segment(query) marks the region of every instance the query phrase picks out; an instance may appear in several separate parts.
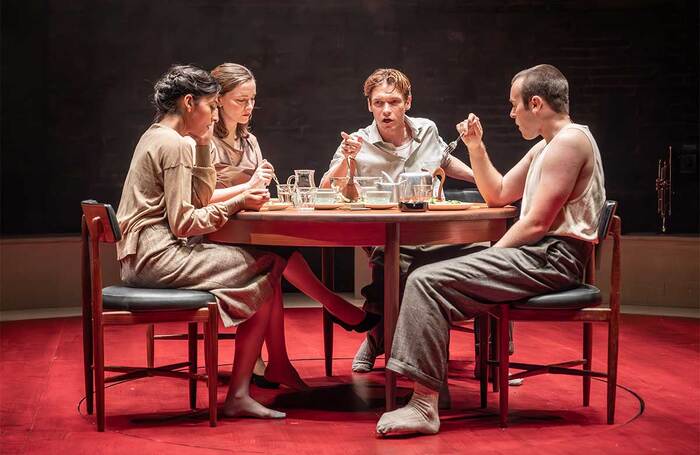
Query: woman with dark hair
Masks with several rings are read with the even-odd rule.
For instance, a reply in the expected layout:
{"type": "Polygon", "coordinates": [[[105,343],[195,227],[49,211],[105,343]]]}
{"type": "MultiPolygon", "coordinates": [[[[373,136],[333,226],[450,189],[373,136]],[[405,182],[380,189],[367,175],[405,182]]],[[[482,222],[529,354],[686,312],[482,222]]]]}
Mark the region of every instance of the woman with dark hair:
{"type": "MultiPolygon", "coordinates": [[[[267,187],[270,183],[274,169],[271,163],[263,158],[257,138],[248,130],[256,98],[256,81],[251,71],[242,65],[231,63],[223,63],[210,72],[222,87],[219,97],[219,119],[214,128],[214,153],[213,160],[217,175],[217,187],[211,201],[223,200],[246,189],[267,187]]],[[[298,289],[323,305],[335,318],[337,322],[347,330],[366,331],[378,322],[376,315],[367,313],[332,292],[321,283],[298,251],[291,250],[273,249],[287,259],[287,265],[283,272],[283,276],[298,289]]]]}
{"type": "Polygon", "coordinates": [[[266,408],[249,396],[250,377],[264,337],[270,348],[270,361],[266,373],[269,379],[297,388],[306,387],[289,361],[285,344],[280,282],[285,261],[275,254],[250,248],[209,243],[203,240],[202,235],[215,231],[225,224],[229,217],[241,209],[258,210],[270,197],[265,189],[252,189],[216,202],[211,201],[217,176],[211,162],[210,144],[214,125],[218,118],[217,102],[220,85],[205,71],[192,66],[172,66],[155,85],[153,101],[157,111],[156,121],[141,137],[135,149],[123,190],[117,216],[124,237],[116,246],[123,282],[135,286],[207,290],[216,296],[222,320],[226,326],[238,325],[232,376],[224,408],[225,416],[250,416],[264,418],[283,418],[286,414],[266,408]],[[193,154],[191,141],[190,137],[197,143],[193,154]]]}

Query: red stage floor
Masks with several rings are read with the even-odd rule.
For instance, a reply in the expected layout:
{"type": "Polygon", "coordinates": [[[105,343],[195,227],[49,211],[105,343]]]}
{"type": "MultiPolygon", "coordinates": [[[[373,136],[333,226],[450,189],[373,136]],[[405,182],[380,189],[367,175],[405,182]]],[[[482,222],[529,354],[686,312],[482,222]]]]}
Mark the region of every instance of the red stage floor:
{"type": "MultiPolygon", "coordinates": [[[[86,416],[83,403],[81,330],[78,318],[9,322],[1,324],[0,453],[225,453],[349,454],[385,453],[389,454],[460,453],[473,450],[482,453],[578,453],[595,450],[605,453],[699,453],[700,436],[700,324],[699,320],[625,315],[622,321],[619,383],[637,393],[646,405],[641,415],[640,400],[624,388],[618,391],[617,425],[605,425],[605,386],[601,381],[593,381],[592,407],[581,407],[580,378],[557,376],[528,377],[522,387],[510,389],[511,426],[504,430],[497,427],[497,394],[490,393],[488,410],[478,410],[478,383],[471,376],[473,365],[473,343],[470,334],[453,333],[450,381],[453,409],[441,412],[442,428],[437,436],[391,439],[377,439],[373,428],[382,411],[383,369],[366,375],[350,374],[350,360],[362,336],[336,328],[334,378],[323,376],[320,309],[293,309],[287,311],[287,336],[290,355],[299,371],[313,388],[311,392],[253,390],[253,395],[268,405],[288,412],[288,419],[274,422],[249,419],[221,420],[217,428],[210,428],[206,419],[186,415],[188,389],[184,381],[163,378],[138,380],[117,385],[106,390],[107,432],[96,433],[92,416],[86,416]]],[[[574,359],[580,349],[580,326],[573,324],[545,323],[521,324],[515,327],[516,351],[513,361],[574,359]]],[[[145,359],[144,327],[110,328],[107,333],[107,360],[116,363],[124,360],[145,359]]],[[[184,342],[157,342],[156,362],[173,363],[181,360],[186,352],[184,342]]],[[[594,368],[603,369],[605,358],[605,328],[595,329],[594,368]]],[[[232,341],[220,342],[221,372],[230,368],[232,341]]],[[[199,390],[199,406],[206,407],[206,389],[202,383],[199,390]]],[[[177,325],[159,326],[158,332],[179,331],[177,325]]],[[[225,386],[219,386],[219,401],[224,400],[225,386]]]]}

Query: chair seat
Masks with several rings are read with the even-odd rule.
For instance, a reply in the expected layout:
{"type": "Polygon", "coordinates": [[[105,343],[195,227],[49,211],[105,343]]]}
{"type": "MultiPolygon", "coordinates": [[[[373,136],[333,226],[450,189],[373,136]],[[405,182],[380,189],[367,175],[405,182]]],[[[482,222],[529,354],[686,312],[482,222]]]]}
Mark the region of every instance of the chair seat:
{"type": "Polygon", "coordinates": [[[601,291],[596,287],[585,284],[569,290],[536,296],[513,304],[511,306],[518,309],[579,309],[597,306],[602,302],[602,298],[601,291]]]}
{"type": "Polygon", "coordinates": [[[194,310],[206,307],[208,303],[215,301],[215,297],[209,292],[183,289],[169,289],[139,288],[123,286],[110,286],[103,289],[103,306],[104,310],[123,311],[162,311],[185,310],[194,310]]]}

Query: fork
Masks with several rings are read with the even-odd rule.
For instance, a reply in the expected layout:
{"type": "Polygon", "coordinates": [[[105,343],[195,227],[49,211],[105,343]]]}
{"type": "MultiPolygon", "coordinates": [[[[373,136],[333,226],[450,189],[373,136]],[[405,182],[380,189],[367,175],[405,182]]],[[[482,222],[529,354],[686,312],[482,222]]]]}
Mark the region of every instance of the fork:
{"type": "Polygon", "coordinates": [[[462,137],[461,133],[460,136],[453,141],[448,144],[444,151],[444,155],[447,156],[452,154],[459,144],[459,142],[462,137]]]}

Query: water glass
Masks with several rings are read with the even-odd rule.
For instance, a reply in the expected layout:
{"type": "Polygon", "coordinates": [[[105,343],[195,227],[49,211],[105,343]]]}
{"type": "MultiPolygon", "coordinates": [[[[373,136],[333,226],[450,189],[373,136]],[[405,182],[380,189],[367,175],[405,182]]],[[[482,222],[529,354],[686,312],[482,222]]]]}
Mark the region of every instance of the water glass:
{"type": "Polygon", "coordinates": [[[355,182],[360,188],[360,196],[364,201],[364,195],[366,191],[371,190],[375,190],[377,187],[377,183],[381,182],[381,177],[361,176],[363,177],[354,177],[355,182]]]}
{"type": "Polygon", "coordinates": [[[317,189],[310,187],[297,187],[295,191],[295,207],[299,210],[307,211],[308,210],[314,210],[315,198],[317,189]]]}
{"type": "Polygon", "coordinates": [[[292,192],[293,186],[286,184],[278,184],[276,186],[277,192],[277,196],[280,203],[292,203],[292,192]]]}
{"type": "Polygon", "coordinates": [[[377,183],[378,190],[387,191],[391,192],[391,197],[389,202],[395,203],[399,202],[399,192],[401,184],[398,182],[382,182],[377,183]]]}
{"type": "Polygon", "coordinates": [[[359,189],[356,183],[353,181],[353,188],[349,187],[350,182],[350,178],[346,176],[341,177],[331,177],[331,187],[336,190],[340,194],[339,199],[344,202],[356,202],[359,198],[359,189]]]}
{"type": "Polygon", "coordinates": [[[418,184],[413,185],[413,202],[429,202],[432,196],[432,185],[418,184]]]}

